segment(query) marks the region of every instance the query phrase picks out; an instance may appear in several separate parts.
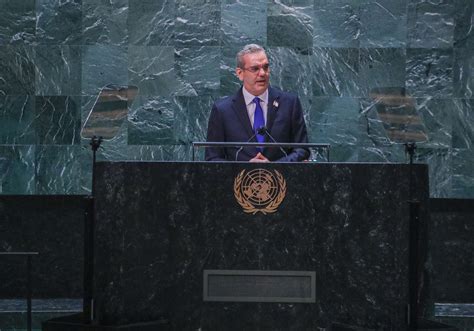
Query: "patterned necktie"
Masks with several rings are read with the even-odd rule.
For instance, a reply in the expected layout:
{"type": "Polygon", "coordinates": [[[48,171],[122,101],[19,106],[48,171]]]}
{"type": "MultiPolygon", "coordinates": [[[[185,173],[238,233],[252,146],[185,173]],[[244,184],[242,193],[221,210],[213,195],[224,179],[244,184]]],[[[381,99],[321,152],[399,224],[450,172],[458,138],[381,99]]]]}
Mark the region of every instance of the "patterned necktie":
{"type": "MultiPolygon", "coordinates": [[[[260,104],[260,100],[259,97],[255,97],[253,100],[256,106],[255,110],[254,119],[254,123],[253,127],[255,134],[256,132],[256,137],[258,142],[264,142],[264,135],[261,135],[257,133],[260,128],[265,126],[263,111],[260,104]]],[[[258,148],[261,150],[264,148],[258,148]]]]}

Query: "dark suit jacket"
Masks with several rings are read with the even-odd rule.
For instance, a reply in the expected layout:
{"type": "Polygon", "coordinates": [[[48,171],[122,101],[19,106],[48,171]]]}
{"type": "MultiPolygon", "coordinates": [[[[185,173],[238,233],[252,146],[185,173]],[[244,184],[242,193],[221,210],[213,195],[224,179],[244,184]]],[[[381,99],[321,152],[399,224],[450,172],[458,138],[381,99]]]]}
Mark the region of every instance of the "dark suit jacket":
{"type": "MultiPolygon", "coordinates": [[[[208,125],[207,142],[256,142],[249,118],[241,87],[235,95],[218,100],[213,105],[208,125]]],[[[303,143],[308,143],[307,132],[300,101],[296,94],[284,92],[275,88],[269,87],[268,109],[266,126],[270,134],[276,142],[303,143]]],[[[309,150],[300,148],[292,149],[285,149],[287,156],[278,148],[268,147],[263,150],[263,155],[271,161],[288,162],[301,161],[309,158],[309,150]]],[[[239,147],[219,148],[207,147],[204,159],[208,161],[235,161],[239,147]]],[[[247,161],[256,156],[258,150],[254,147],[245,147],[238,153],[237,161],[247,161]]],[[[267,135],[264,142],[273,142],[267,135]]]]}

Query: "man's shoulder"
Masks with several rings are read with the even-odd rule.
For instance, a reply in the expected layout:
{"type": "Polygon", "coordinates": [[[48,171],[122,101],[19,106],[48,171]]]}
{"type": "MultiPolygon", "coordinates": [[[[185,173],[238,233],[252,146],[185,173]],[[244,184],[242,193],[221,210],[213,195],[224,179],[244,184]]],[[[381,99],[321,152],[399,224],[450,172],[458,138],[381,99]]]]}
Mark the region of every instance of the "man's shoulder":
{"type": "Polygon", "coordinates": [[[221,109],[225,109],[230,108],[235,101],[239,98],[239,92],[241,95],[241,90],[240,90],[235,93],[236,94],[221,97],[214,101],[214,104],[216,108],[221,109]]]}
{"type": "Polygon", "coordinates": [[[216,106],[225,106],[231,104],[233,99],[233,96],[224,96],[219,98],[214,102],[216,106]]]}
{"type": "Polygon", "coordinates": [[[273,86],[269,88],[269,92],[274,98],[291,99],[298,98],[298,96],[297,94],[293,92],[285,91],[277,87],[273,87],[273,86]]]}

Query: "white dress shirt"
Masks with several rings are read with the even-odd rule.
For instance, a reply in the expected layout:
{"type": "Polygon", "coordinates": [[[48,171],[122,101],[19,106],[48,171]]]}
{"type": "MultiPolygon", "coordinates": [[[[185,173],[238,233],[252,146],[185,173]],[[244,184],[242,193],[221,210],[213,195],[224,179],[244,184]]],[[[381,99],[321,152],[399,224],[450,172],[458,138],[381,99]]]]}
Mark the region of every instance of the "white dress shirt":
{"type": "MultiPolygon", "coordinates": [[[[256,97],[249,92],[243,87],[242,89],[245,102],[247,108],[247,112],[249,117],[252,128],[253,128],[254,121],[254,117],[256,105],[252,100],[256,97]]],[[[267,122],[268,99],[268,88],[265,92],[258,96],[261,101],[260,102],[261,107],[263,111],[264,120],[265,126],[267,122]]]]}

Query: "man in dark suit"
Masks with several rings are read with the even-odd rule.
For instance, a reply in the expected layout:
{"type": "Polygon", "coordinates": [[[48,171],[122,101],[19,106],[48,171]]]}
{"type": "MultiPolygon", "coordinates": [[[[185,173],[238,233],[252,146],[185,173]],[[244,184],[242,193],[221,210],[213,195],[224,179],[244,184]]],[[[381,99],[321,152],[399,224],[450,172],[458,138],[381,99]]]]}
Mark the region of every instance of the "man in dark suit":
{"type": "MultiPolygon", "coordinates": [[[[271,142],[275,141],[279,143],[304,143],[308,142],[306,127],[301,106],[299,99],[295,94],[284,92],[269,86],[270,70],[269,63],[265,51],[260,45],[251,44],[244,47],[237,55],[237,64],[236,73],[243,85],[235,95],[218,100],[214,103],[209,120],[207,138],[207,142],[271,142]]],[[[234,161],[267,162],[273,161],[284,162],[290,162],[303,161],[309,157],[309,150],[301,148],[288,149],[269,147],[262,149],[258,147],[247,147],[243,148],[235,147],[220,148],[208,147],[204,157],[208,161],[234,161]]]]}

